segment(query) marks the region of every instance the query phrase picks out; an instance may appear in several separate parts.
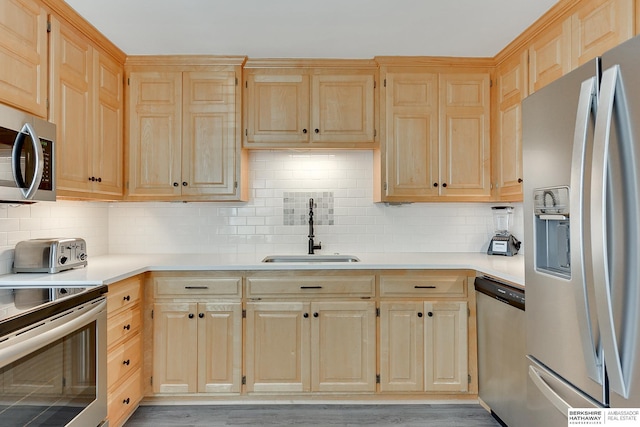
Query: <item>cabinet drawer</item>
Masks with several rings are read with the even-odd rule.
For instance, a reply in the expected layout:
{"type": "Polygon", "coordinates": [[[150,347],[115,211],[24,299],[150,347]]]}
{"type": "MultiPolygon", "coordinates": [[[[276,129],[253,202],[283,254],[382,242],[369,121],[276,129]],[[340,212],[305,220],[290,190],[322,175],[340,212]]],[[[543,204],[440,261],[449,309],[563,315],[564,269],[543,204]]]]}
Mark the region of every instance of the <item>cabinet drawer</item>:
{"type": "Polygon", "coordinates": [[[107,296],[107,314],[110,315],[120,309],[131,307],[140,301],[141,297],[141,277],[134,277],[111,285],[110,284],[107,296]]]}
{"type": "Polygon", "coordinates": [[[447,296],[460,297],[465,295],[465,290],[466,276],[462,275],[417,275],[395,276],[388,276],[382,275],[380,278],[380,295],[384,297],[440,297],[447,296]]]}
{"type": "Polygon", "coordinates": [[[375,294],[375,276],[336,276],[332,277],[315,277],[247,278],[247,297],[251,298],[262,297],[285,297],[289,296],[298,298],[306,296],[337,296],[360,297],[373,297],[375,294]]]}
{"type": "Polygon", "coordinates": [[[107,346],[109,347],[118,341],[134,335],[139,332],[141,325],[141,310],[139,304],[130,309],[121,312],[112,317],[107,319],[107,346]]]}
{"type": "Polygon", "coordinates": [[[107,374],[107,385],[110,390],[114,385],[127,376],[140,365],[141,355],[141,342],[140,335],[138,334],[126,341],[121,345],[116,347],[109,351],[108,357],[107,374]]]}
{"type": "Polygon", "coordinates": [[[242,278],[238,277],[230,277],[226,278],[222,277],[215,278],[199,277],[190,278],[182,277],[158,277],[154,279],[156,297],[167,297],[180,298],[192,295],[204,296],[211,295],[219,297],[237,298],[241,298],[242,282],[242,278]]]}
{"type": "Polygon", "coordinates": [[[118,388],[114,392],[109,394],[108,401],[108,417],[110,426],[120,426],[124,420],[136,407],[141,398],[142,391],[141,382],[141,371],[139,368],[134,371],[133,375],[118,388]]]}

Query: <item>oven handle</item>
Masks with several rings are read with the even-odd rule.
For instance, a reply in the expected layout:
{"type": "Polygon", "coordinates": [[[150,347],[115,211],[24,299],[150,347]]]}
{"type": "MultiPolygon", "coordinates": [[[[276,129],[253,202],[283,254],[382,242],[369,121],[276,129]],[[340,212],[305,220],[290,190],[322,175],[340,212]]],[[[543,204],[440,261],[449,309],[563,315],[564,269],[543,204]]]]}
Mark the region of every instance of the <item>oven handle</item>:
{"type": "Polygon", "coordinates": [[[88,324],[98,319],[101,312],[106,313],[106,299],[103,298],[99,303],[90,303],[76,310],[47,321],[43,324],[33,328],[25,332],[15,335],[4,341],[0,346],[0,367],[3,367],[19,359],[32,353],[38,349],[46,345],[61,339],[88,324]]]}

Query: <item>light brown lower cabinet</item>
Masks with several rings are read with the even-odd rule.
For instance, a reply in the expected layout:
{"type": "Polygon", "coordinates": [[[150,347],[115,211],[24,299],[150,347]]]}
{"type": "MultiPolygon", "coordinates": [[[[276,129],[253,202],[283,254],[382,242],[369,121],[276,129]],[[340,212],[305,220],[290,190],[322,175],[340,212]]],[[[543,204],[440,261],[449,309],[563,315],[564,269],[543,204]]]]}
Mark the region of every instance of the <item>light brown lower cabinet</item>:
{"type": "Polygon", "coordinates": [[[155,302],[153,306],[153,392],[159,394],[218,393],[240,393],[242,372],[242,308],[240,300],[242,277],[216,277],[179,275],[177,276],[159,276],[154,279],[155,302]]]}
{"type": "Polygon", "coordinates": [[[399,302],[380,302],[380,361],[381,391],[427,392],[468,392],[467,331],[467,302],[399,302]]]}
{"type": "Polygon", "coordinates": [[[312,271],[199,272],[159,272],[151,274],[146,295],[152,299],[145,310],[153,327],[145,326],[147,348],[144,383],[148,397],[165,400],[182,396],[207,399],[219,399],[255,396],[312,398],[316,396],[343,396],[440,395],[472,397],[478,392],[475,377],[475,313],[472,287],[474,271],[434,271],[422,270],[370,271],[318,270],[312,271]]]}
{"type": "Polygon", "coordinates": [[[142,319],[141,315],[142,295],[142,276],[137,276],[109,285],[107,296],[107,380],[108,418],[110,427],[117,427],[122,426],[137,407],[142,397],[142,345],[142,319]]]}
{"type": "Polygon", "coordinates": [[[246,351],[245,357],[247,392],[374,392],[376,388],[376,307],[373,301],[314,301],[310,302],[247,302],[246,351]]]}

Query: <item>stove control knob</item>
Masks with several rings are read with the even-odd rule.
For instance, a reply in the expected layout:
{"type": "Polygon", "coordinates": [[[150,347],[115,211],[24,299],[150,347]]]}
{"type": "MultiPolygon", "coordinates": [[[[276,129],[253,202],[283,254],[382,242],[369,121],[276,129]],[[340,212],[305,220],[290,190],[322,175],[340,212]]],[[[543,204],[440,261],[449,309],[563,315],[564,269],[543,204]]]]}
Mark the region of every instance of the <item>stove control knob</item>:
{"type": "Polygon", "coordinates": [[[60,264],[65,264],[67,262],[68,258],[65,256],[61,256],[59,260],[60,264]]]}
{"type": "Polygon", "coordinates": [[[86,254],[83,252],[82,252],[78,255],[78,259],[81,261],[84,261],[86,258],[86,254]]]}

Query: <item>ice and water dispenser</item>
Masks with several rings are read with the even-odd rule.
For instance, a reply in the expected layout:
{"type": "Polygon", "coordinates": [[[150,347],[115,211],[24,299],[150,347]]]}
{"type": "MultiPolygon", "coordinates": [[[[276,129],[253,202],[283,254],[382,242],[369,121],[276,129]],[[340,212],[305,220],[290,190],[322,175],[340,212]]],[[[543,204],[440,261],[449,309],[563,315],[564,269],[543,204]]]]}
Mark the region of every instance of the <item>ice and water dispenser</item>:
{"type": "Polygon", "coordinates": [[[555,187],[534,190],[534,212],[535,216],[534,227],[535,249],[536,247],[535,265],[536,269],[559,277],[570,278],[571,270],[569,207],[569,186],[555,187]]]}

